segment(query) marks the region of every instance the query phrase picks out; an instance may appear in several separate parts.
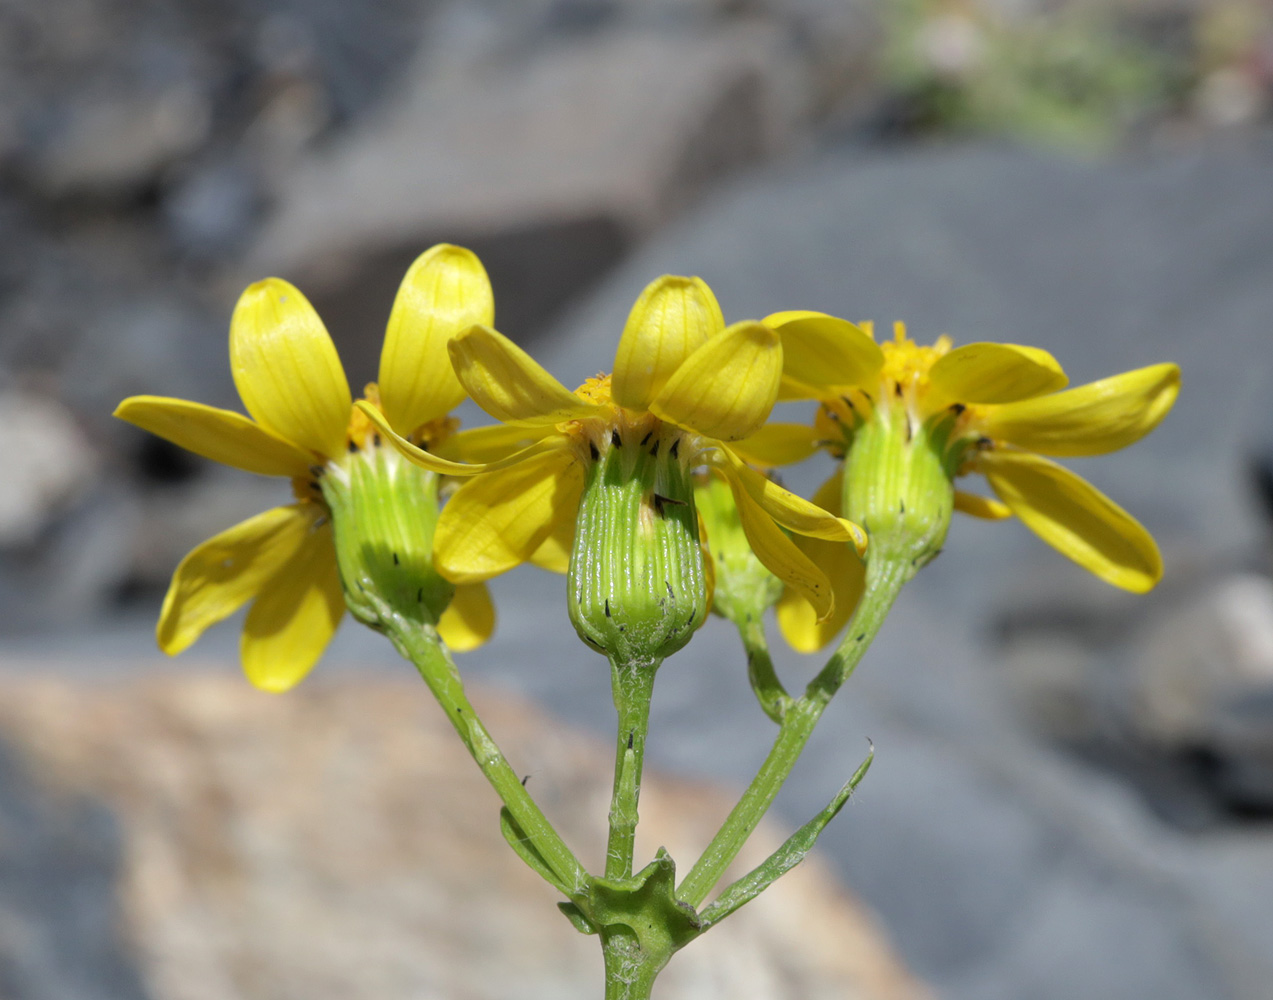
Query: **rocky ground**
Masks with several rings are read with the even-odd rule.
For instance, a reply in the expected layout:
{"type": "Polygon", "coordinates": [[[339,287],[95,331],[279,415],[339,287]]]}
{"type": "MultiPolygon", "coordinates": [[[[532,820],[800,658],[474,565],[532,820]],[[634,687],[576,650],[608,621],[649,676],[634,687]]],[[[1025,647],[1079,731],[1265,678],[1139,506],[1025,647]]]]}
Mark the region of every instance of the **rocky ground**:
{"type": "MultiPolygon", "coordinates": [[[[0,60],[13,126],[0,127],[0,405],[13,443],[0,490],[0,648],[6,670],[90,679],[152,662],[149,632],[164,579],[183,552],[212,531],[281,498],[278,485],[192,463],[103,417],[124,394],[147,391],[232,404],[223,336],[236,291],[265,270],[297,279],[327,315],[355,379],[369,378],[391,289],[411,253],[443,237],[477,247],[495,278],[499,322],[568,383],[608,368],[626,309],[649,277],[669,271],[702,274],[732,320],[796,305],[885,322],[904,318],[916,337],[1021,341],[1050,349],[1077,383],[1163,359],[1181,363],[1185,384],[1175,412],[1153,436],[1127,453],[1075,465],[1147,524],[1165,547],[1168,575],[1150,598],[1128,598],[1091,581],[1015,524],[956,523],[945,553],[911,587],[777,806],[788,825],[820,809],[874,739],[879,758],[863,790],[825,835],[822,851],[882,918],[904,961],[944,998],[1273,998],[1268,932],[1273,918],[1273,606],[1268,515],[1273,488],[1273,146],[1261,128],[1260,52],[1215,43],[1169,111],[1146,104],[1115,151],[1093,158],[921,128],[934,108],[949,108],[949,82],[879,86],[883,26],[846,4],[382,3],[360,7],[361,22],[242,11],[148,19],[138,7],[85,2],[76,32],[56,19],[62,5],[0,16],[6,52],[41,52],[40,60],[0,60]]],[[[716,620],[662,670],[650,753],[663,769],[734,785],[748,780],[771,730],[746,688],[735,643],[716,620]]],[[[560,585],[527,571],[498,582],[500,633],[464,663],[471,676],[527,694],[554,717],[604,736],[612,710],[603,669],[568,629],[560,585]]],[[[340,680],[400,669],[374,636],[346,627],[325,666],[340,680]]],[[[996,40],[946,20],[919,37],[942,66],[996,40]]],[[[1170,39],[1218,4],[1140,4],[1170,39]]],[[[961,122],[994,110],[985,81],[959,90],[961,122]]],[[[231,663],[235,629],[227,625],[203,641],[204,656],[231,663]]],[[[93,851],[116,850],[90,803],[82,827],[93,851]]],[[[130,997],[147,988],[123,959],[119,990],[84,996],[130,997]]],[[[797,683],[814,665],[787,654],[781,668],[797,683]]],[[[812,463],[787,479],[811,487],[821,471],[812,463]]],[[[86,886],[111,876],[89,865],[86,886]]]]}
{"type": "MultiPolygon", "coordinates": [[[[0,885],[4,932],[0,939],[0,987],[7,997],[214,1000],[367,997],[588,997],[598,995],[601,971],[599,948],[551,909],[553,893],[502,842],[497,823],[498,803],[425,690],[408,677],[319,681],[293,699],[263,698],[231,676],[199,671],[163,676],[134,674],[86,683],[8,675],[4,680],[0,885]]],[[[668,967],[661,994],[671,997],[850,997],[854,1000],[922,1000],[928,994],[895,960],[872,918],[853,905],[816,861],[769,895],[769,907],[745,907],[668,967]]],[[[546,720],[525,703],[477,690],[479,708],[516,766],[531,768],[540,802],[577,851],[599,863],[611,782],[603,743],[546,720]]],[[[645,853],[661,845],[684,858],[710,837],[709,818],[729,806],[714,787],[648,775],[645,853]]],[[[742,863],[754,866],[781,842],[764,829],[742,863]]]]}

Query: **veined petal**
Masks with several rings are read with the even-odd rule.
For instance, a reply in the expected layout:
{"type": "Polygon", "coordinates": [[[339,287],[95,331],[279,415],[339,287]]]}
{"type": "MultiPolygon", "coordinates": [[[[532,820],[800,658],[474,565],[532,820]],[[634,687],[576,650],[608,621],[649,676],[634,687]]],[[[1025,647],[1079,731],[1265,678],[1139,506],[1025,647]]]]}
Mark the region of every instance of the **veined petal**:
{"type": "Polygon", "coordinates": [[[531,457],[509,468],[472,479],[456,492],[442,510],[435,535],[435,565],[444,576],[459,584],[483,581],[527,561],[550,535],[562,511],[576,512],[584,481],[584,471],[572,451],[559,449],[531,457]]]}
{"type": "Polygon", "coordinates": [[[671,376],[691,354],[724,328],[724,320],[718,302],[708,286],[700,278],[665,275],[646,286],[630,313],[617,350],[612,379],[612,397],[620,406],[645,411],[671,376]]]}
{"type": "Polygon", "coordinates": [[[1161,557],[1153,538],[1134,518],[1082,478],[1045,458],[1026,452],[992,450],[980,454],[977,465],[1001,500],[1041,539],[1110,584],[1140,594],[1154,587],[1162,575],[1161,557]]]}
{"type": "MultiPolygon", "coordinates": [[[[852,615],[865,587],[865,564],[849,545],[796,535],[792,542],[827,574],[835,596],[833,615],[819,623],[814,607],[797,591],[787,588],[780,597],[775,610],[779,626],[788,643],[799,652],[813,653],[827,646],[844,627],[852,615]]],[[[843,472],[841,467],[815,493],[812,501],[831,512],[839,514],[843,472]]]]}
{"type": "Polygon", "coordinates": [[[185,400],[152,396],[134,396],[124,400],[117,408],[113,415],[190,451],[217,462],[258,474],[294,477],[304,475],[314,461],[314,456],[262,427],[239,413],[185,400]]]}
{"type": "Polygon", "coordinates": [[[852,544],[860,554],[866,551],[867,539],[865,532],[857,524],[830,513],[825,509],[792,493],[742,463],[726,449],[722,448],[727,463],[721,466],[723,472],[732,485],[738,484],[772,518],[783,526],[796,533],[829,541],[852,544]]]}
{"type": "Polygon", "coordinates": [[[303,543],[293,556],[265,585],[246,616],[240,647],[244,671],[251,683],[263,690],[276,693],[290,689],[308,673],[327,646],[346,608],[339,577],[330,522],[307,533],[303,543]]]}
{"type": "Polygon", "coordinates": [[[818,399],[827,395],[827,390],[802,383],[784,374],[780,380],[776,401],[785,402],[814,399],[818,399]]]}
{"type": "Polygon", "coordinates": [[[953,402],[972,403],[1006,403],[1051,393],[1064,388],[1069,381],[1061,367],[1048,352],[1038,348],[1012,344],[988,343],[972,343],[957,348],[945,354],[935,362],[929,372],[930,384],[937,393],[953,402]]]}
{"type": "Polygon", "coordinates": [[[1175,364],[1157,364],[1035,399],[986,408],[981,423],[988,435],[1028,450],[1059,457],[1103,454],[1128,446],[1152,431],[1172,408],[1180,388],[1180,370],[1175,364]]]}
{"type": "Polygon", "coordinates": [[[512,341],[488,327],[477,326],[451,341],[449,350],[456,375],[473,400],[487,412],[501,421],[520,421],[552,424],[596,414],[601,408],[586,402],[559,382],[512,341]]]}
{"type": "Polygon", "coordinates": [[[730,326],[697,349],[675,372],[650,404],[649,409],[658,417],[705,436],[728,441],[741,439],[756,433],[768,417],[774,404],[782,371],[782,348],[776,333],[760,323],[744,322],[730,326]]]}
{"type": "Polygon", "coordinates": [[[818,446],[816,434],[811,426],[802,424],[782,423],[770,423],[763,426],[754,434],[744,439],[731,443],[730,450],[751,464],[768,467],[798,463],[813,455],[818,446]]]}
{"type": "Polygon", "coordinates": [[[352,401],[348,384],[335,348],[320,318],[300,291],[282,279],[272,278],[251,285],[241,296],[231,319],[230,350],[232,377],[247,410],[257,422],[287,440],[328,457],[340,456],[344,448],[352,401]]]}
{"type": "Polygon", "coordinates": [[[509,467],[518,464],[530,456],[549,450],[559,450],[565,446],[565,440],[551,431],[541,436],[541,440],[499,460],[484,464],[469,464],[451,461],[419,447],[408,441],[395,431],[381,412],[365,400],[360,400],[356,405],[399,452],[411,462],[430,471],[457,477],[468,477],[509,467]]]}
{"type": "Polygon", "coordinates": [[[771,572],[808,601],[819,621],[828,620],[834,612],[835,600],[830,582],[826,575],[777,525],[772,518],[756,501],[730,467],[721,468],[732,491],[744,532],[755,555],[771,572]]]}
{"type": "Polygon", "coordinates": [[[953,501],[954,510],[985,520],[1003,520],[1012,516],[1011,508],[993,499],[955,489],[953,501]]]}
{"type": "Polygon", "coordinates": [[[297,552],[311,532],[315,518],[322,512],[315,505],[297,504],[267,510],[205,541],[189,553],[178,566],[164,600],[157,628],[157,643],[165,653],[174,656],[190,646],[207,627],[231,615],[261,591],[266,584],[297,552]]]}
{"type": "Polygon", "coordinates": [[[475,324],[490,326],[494,321],[494,300],[489,278],[478,257],[466,248],[441,243],[424,252],[410,267],[395,298],[381,355],[378,382],[382,406],[392,426],[405,436],[426,422],[445,414],[463,400],[466,394],[456,377],[446,348],[449,341],[475,324]]]}
{"type": "Polygon", "coordinates": [[[435,454],[451,461],[480,464],[499,460],[525,448],[549,435],[557,433],[552,425],[534,424],[501,423],[489,426],[460,431],[446,438],[439,446],[435,454]]]}
{"type": "Polygon", "coordinates": [[[484,644],[492,635],[495,625],[495,613],[488,588],[483,582],[457,586],[452,600],[438,621],[437,630],[450,649],[456,652],[467,652],[484,644]]]}
{"type": "Polygon", "coordinates": [[[807,311],[786,311],[769,315],[762,322],[779,333],[783,348],[783,375],[798,383],[824,390],[834,387],[871,384],[884,364],[883,352],[870,335],[853,323],[823,313],[807,311]]]}
{"type": "Polygon", "coordinates": [[[563,575],[569,571],[570,560],[574,542],[576,528],[577,512],[564,505],[555,512],[555,520],[550,532],[543,542],[530,556],[527,561],[543,569],[563,575]]]}

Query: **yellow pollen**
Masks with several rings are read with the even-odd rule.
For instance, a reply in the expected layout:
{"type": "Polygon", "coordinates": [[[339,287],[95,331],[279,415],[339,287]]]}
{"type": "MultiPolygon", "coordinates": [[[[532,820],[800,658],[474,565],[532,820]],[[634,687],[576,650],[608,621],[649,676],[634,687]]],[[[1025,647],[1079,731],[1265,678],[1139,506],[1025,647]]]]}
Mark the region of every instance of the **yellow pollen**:
{"type": "MultiPolygon", "coordinates": [[[[429,450],[433,449],[458,429],[459,421],[452,417],[442,416],[412,430],[407,436],[413,443],[417,443],[429,450]]],[[[359,449],[367,448],[368,439],[373,439],[379,433],[377,428],[363,412],[356,406],[352,408],[347,431],[347,440],[359,449]]],[[[378,386],[374,381],[364,387],[363,398],[383,413],[378,386]]]]}
{"type": "Polygon", "coordinates": [[[942,336],[931,346],[920,346],[907,336],[905,324],[897,321],[894,325],[894,340],[880,344],[884,355],[884,365],[881,371],[881,378],[884,383],[900,385],[904,391],[919,392],[927,388],[929,371],[939,358],[950,350],[951,343],[948,337],[942,336]]]}
{"type": "Polygon", "coordinates": [[[599,374],[585,380],[575,391],[578,396],[590,403],[601,405],[612,403],[611,388],[611,374],[599,374]]]}

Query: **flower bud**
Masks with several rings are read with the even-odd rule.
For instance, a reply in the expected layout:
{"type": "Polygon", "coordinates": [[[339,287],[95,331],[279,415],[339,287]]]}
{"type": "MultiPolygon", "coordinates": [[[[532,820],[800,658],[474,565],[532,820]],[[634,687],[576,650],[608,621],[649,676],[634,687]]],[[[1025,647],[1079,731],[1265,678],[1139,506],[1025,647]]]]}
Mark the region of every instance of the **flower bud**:
{"type": "Polygon", "coordinates": [[[863,526],[872,540],[867,559],[906,560],[916,570],[940,553],[953,514],[953,454],[947,443],[951,423],[939,415],[922,421],[905,405],[889,405],[887,400],[853,430],[847,448],[842,505],[843,516],[863,526]]]}
{"type": "Polygon", "coordinates": [[[455,587],[435,571],[432,558],[433,536],[438,514],[438,476],[403,459],[395,449],[381,445],[377,434],[368,433],[361,446],[352,442],[347,460],[329,464],[321,480],[322,493],[331,511],[338,564],[347,605],[354,617],[375,628],[383,628],[391,616],[434,625],[451,600],[455,587]]]}
{"type": "Polygon", "coordinates": [[[783,582],[766,568],[753,551],[744,531],[733,494],[728,484],[717,476],[703,476],[696,481],[695,497],[705,530],[707,549],[714,563],[715,581],[712,610],[740,626],[761,619],[767,609],[776,603],[783,591],[783,582]]]}
{"type": "Polygon", "coordinates": [[[672,426],[653,423],[614,430],[609,441],[596,448],[580,504],[568,580],[570,617],[582,640],[619,662],[653,665],[683,647],[707,615],[708,591],[691,475],[680,447],[681,432],[672,426]]]}

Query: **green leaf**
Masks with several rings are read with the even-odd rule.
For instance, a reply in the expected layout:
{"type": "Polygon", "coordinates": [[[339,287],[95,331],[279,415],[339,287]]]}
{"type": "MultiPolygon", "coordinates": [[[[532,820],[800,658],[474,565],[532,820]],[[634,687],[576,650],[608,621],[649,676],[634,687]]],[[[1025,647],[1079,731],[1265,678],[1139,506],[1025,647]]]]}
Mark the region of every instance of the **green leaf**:
{"type": "Polygon", "coordinates": [[[517,823],[507,807],[502,807],[500,813],[500,828],[505,839],[523,861],[546,881],[565,895],[571,895],[569,888],[558,878],[531,840],[517,823]]]}
{"type": "Polygon", "coordinates": [[[761,864],[722,891],[718,898],[700,913],[701,930],[705,930],[719,922],[758,895],[777,879],[796,866],[812,849],[822,831],[838,813],[867,772],[873,760],[874,752],[872,747],[867,757],[826,808],[798,830],[761,864]]]}
{"type": "Polygon", "coordinates": [[[567,918],[577,930],[586,935],[598,934],[599,930],[597,926],[585,916],[581,910],[572,902],[564,901],[557,904],[558,908],[567,918]]]}

